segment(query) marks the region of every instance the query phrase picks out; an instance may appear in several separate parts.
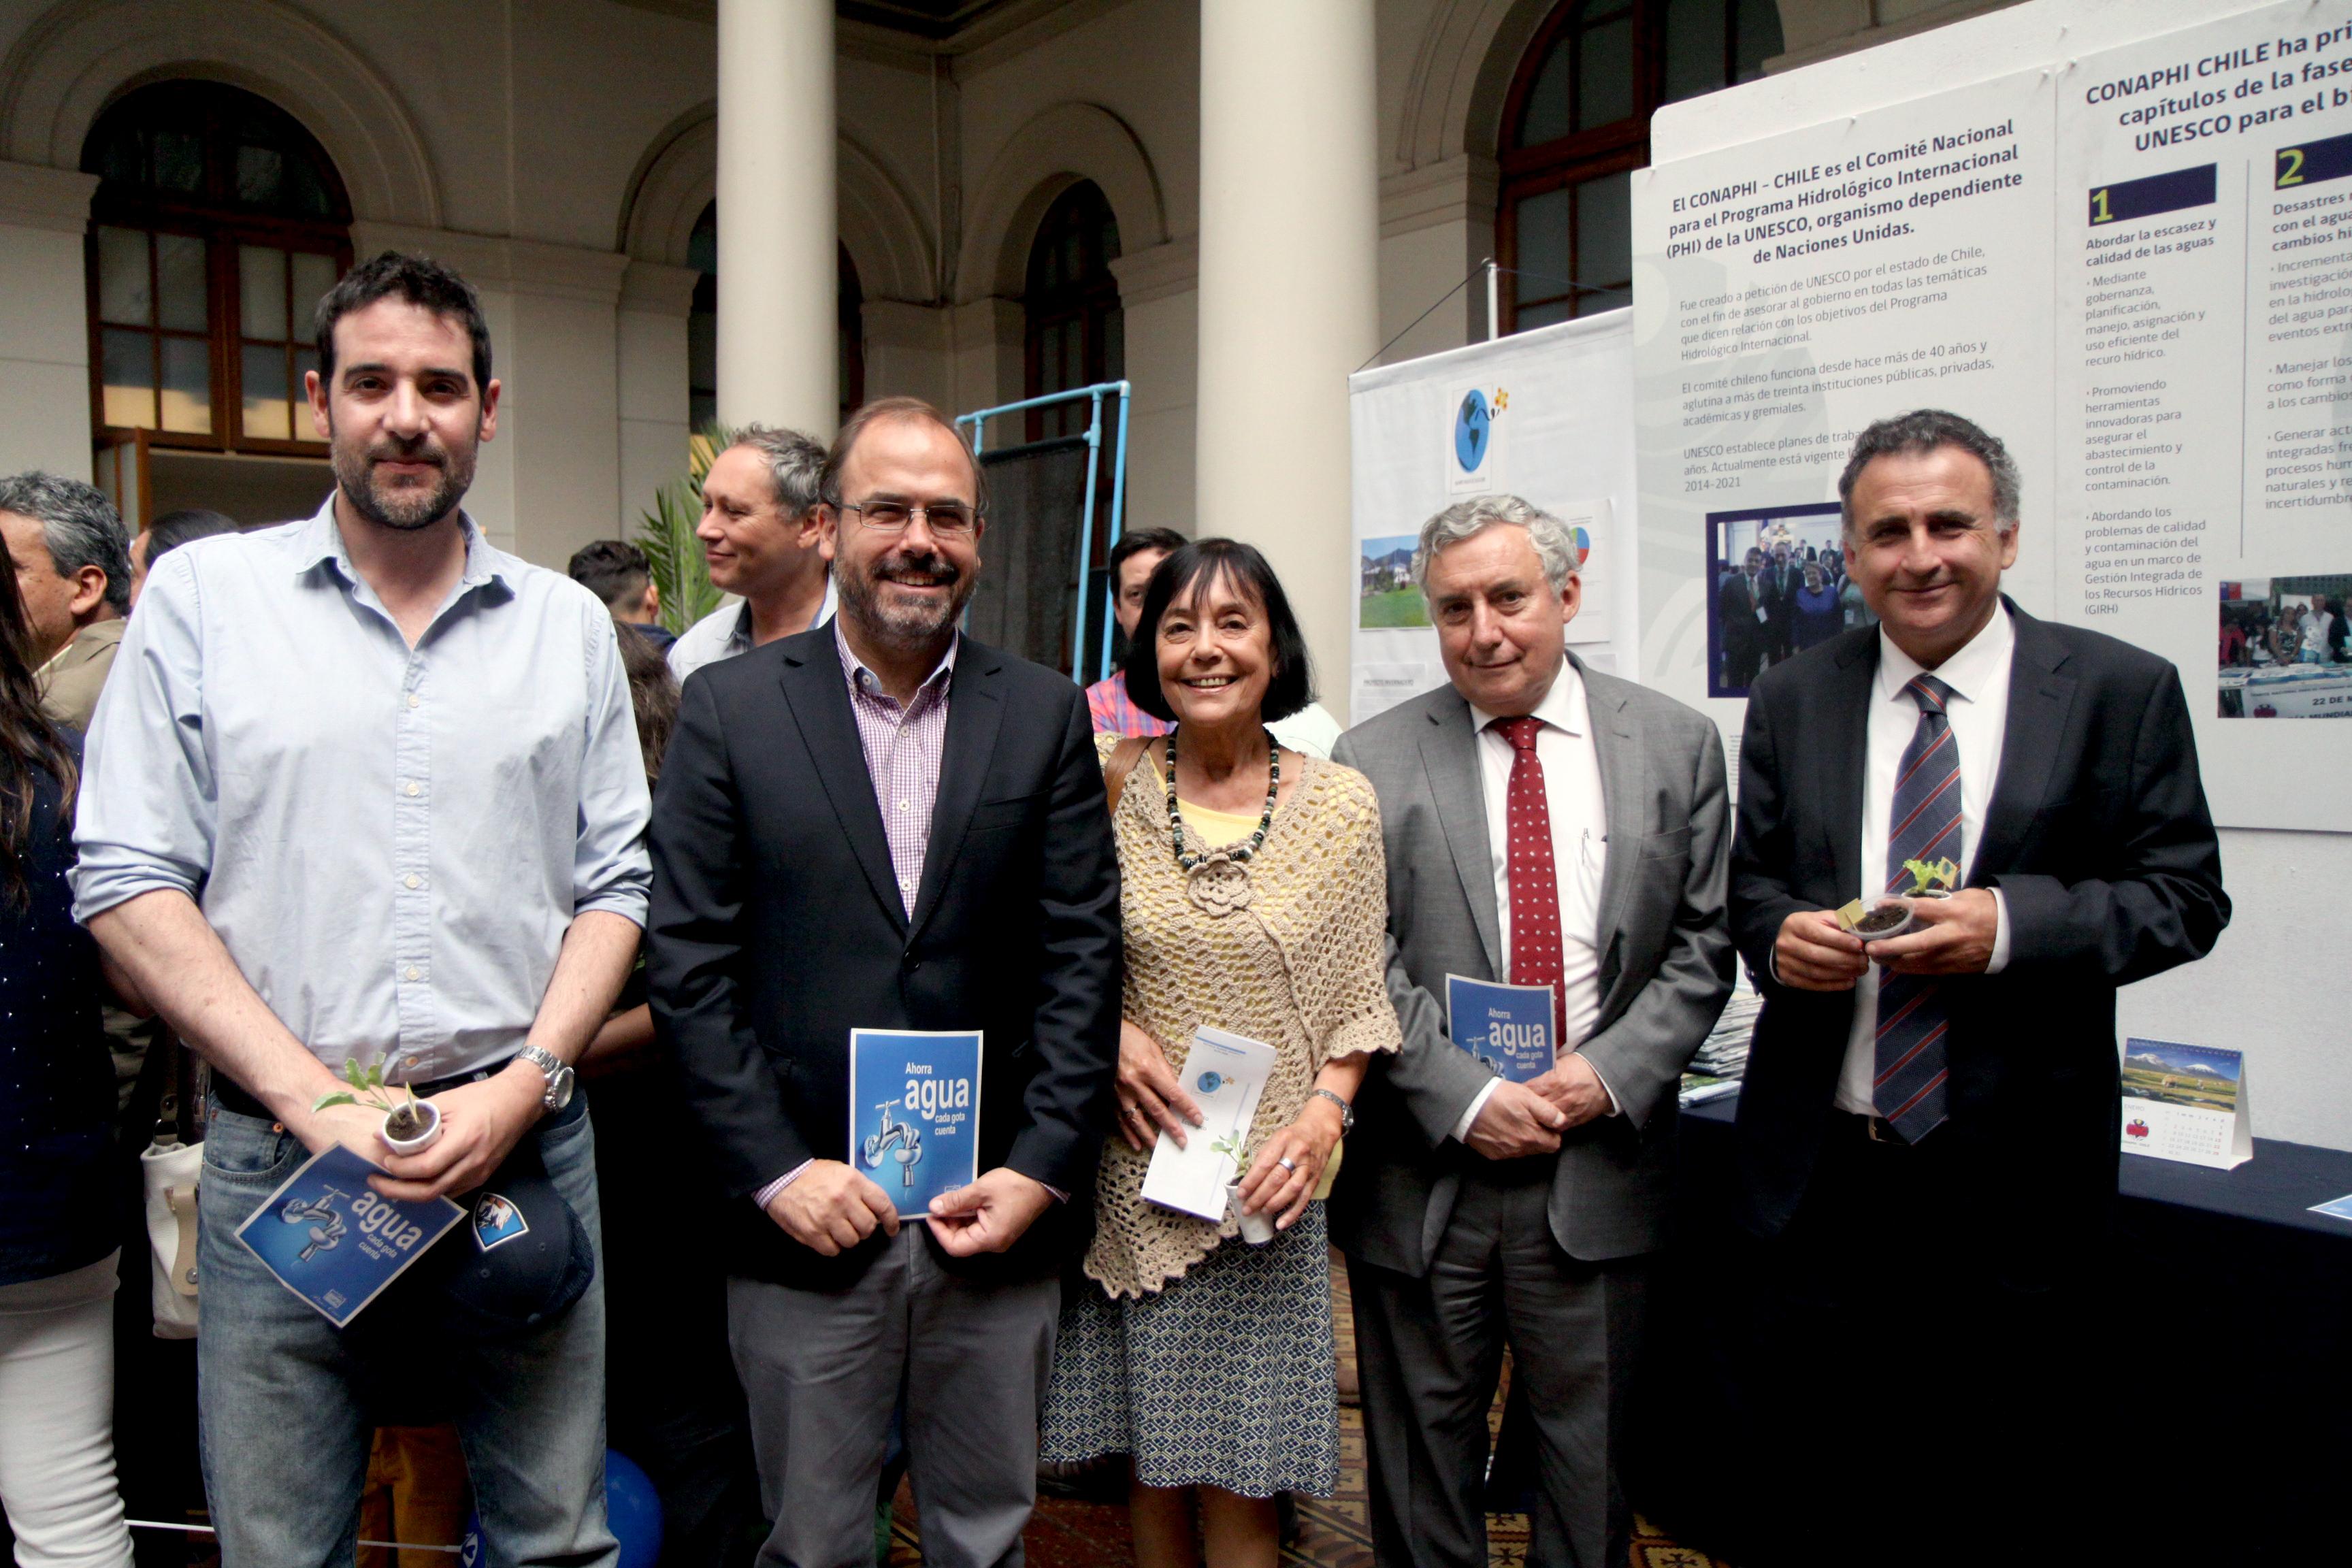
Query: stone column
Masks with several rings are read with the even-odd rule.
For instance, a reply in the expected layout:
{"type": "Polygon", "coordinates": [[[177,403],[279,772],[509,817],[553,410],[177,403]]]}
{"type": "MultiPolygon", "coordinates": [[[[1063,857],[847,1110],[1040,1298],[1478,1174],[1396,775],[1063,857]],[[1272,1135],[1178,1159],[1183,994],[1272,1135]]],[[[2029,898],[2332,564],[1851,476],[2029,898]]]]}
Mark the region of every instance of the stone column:
{"type": "Polygon", "coordinates": [[[1242,538],[1265,552],[1307,633],[1323,702],[1344,723],[1349,715],[1349,627],[1359,578],[1350,540],[1348,376],[1376,350],[1378,216],[1373,0],[1202,0],[1196,513],[1191,532],[1242,538]]]}
{"type": "Polygon", "coordinates": [[[837,254],[835,190],[835,25],[832,0],[719,0],[718,14],[719,415],[724,422],[780,424],[827,440],[837,424],[837,254]]]}
{"type": "Polygon", "coordinates": [[[85,481],[92,476],[88,306],[83,247],[97,177],[73,171],[0,162],[0,475],[37,468],[85,481]]]}

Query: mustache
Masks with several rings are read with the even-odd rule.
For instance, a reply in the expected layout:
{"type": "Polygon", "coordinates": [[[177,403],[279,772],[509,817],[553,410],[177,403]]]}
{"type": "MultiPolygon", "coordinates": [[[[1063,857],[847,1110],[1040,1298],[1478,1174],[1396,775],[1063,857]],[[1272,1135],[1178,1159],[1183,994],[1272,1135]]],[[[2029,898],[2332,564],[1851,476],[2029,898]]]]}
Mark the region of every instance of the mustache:
{"type": "Polygon", "coordinates": [[[954,563],[937,554],[928,552],[919,555],[897,556],[883,559],[871,567],[870,575],[877,581],[918,583],[923,585],[953,585],[961,580],[961,572],[954,563]]]}
{"type": "Polygon", "coordinates": [[[447,453],[436,443],[428,438],[422,438],[412,446],[403,446],[396,443],[382,444],[370,447],[364,454],[365,460],[372,464],[379,462],[424,463],[446,469],[449,461],[447,453]]]}

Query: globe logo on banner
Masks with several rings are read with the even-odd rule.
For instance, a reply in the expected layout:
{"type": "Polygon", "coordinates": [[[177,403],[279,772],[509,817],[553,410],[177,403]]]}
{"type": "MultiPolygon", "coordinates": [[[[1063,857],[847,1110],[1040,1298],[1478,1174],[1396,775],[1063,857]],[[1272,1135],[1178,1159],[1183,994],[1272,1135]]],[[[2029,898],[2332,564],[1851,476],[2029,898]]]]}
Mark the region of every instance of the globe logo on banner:
{"type": "Polygon", "coordinates": [[[1486,459],[1491,441],[1492,418],[1483,390],[1473,388],[1463,397],[1454,420],[1454,443],[1457,463],[1464,473],[1475,473],[1486,459]]]}

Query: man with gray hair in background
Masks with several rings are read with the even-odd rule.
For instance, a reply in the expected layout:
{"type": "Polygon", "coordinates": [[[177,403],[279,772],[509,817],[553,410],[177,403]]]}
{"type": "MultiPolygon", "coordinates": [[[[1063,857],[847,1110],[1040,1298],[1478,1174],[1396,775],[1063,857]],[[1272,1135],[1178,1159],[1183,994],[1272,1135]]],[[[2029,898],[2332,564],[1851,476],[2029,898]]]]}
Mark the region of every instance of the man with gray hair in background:
{"type": "Polygon", "coordinates": [[[113,503],[89,484],[36,470],[0,479],[0,527],[24,602],[43,706],[55,720],[86,732],[121,640],[131,601],[131,572],[124,527],[113,503]]]}
{"type": "Polygon", "coordinates": [[[714,460],[702,483],[704,510],[698,530],[714,585],[742,599],[706,616],[679,637],[667,657],[679,683],[702,666],[749,652],[751,648],[830,622],[835,613],[835,592],[829,571],[832,551],[818,524],[818,477],[825,458],[825,448],[797,431],[755,425],[745,426],[714,460]]]}
{"type": "Polygon", "coordinates": [[[1618,1472],[1652,1255],[1664,1242],[1680,1073],[1717,1018],[1734,979],[1725,907],[1729,826],[1723,747],[1712,721],[1645,688],[1587,669],[1564,645],[1581,600],[1578,554],[1567,527],[1517,496],[1458,502],[1424,525],[1412,569],[1428,601],[1449,684],[1368,721],[1341,738],[1333,757],[1370,777],[1380,797],[1389,874],[1389,990],[1405,1036],[1402,1052],[1374,1066],[1357,1100],[1359,1129],[1330,1199],[1331,1231],[1349,1259],[1364,1411],[1375,1559],[1384,1568],[1484,1568],[1487,1413],[1507,1342],[1534,1416],[1539,1489],[1529,1563],[1591,1567],[1627,1560],[1633,1518],[1618,1472]],[[1551,1054],[1514,1082],[1455,1039],[1446,1003],[1449,975],[1550,990],[1551,1054]]]}

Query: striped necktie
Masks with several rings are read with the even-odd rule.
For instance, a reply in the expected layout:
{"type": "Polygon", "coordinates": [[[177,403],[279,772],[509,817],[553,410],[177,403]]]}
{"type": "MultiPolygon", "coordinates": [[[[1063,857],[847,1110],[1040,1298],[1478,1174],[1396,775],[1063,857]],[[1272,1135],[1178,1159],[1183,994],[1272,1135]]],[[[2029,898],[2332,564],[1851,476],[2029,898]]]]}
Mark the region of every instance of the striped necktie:
{"type": "MultiPolygon", "coordinates": [[[[1884,973],[1878,994],[1873,1098],[1876,1110],[1906,1142],[1916,1142],[1946,1120],[1948,1016],[1940,986],[1935,977],[1884,973]]],[[[1953,689],[1935,677],[1922,673],[1903,689],[1919,708],[1918,724],[1901,759],[1890,815],[1886,892],[1895,892],[1910,881],[1905,861],[1958,858],[1962,793],[1958,748],[1946,710],[1953,689]]]]}

